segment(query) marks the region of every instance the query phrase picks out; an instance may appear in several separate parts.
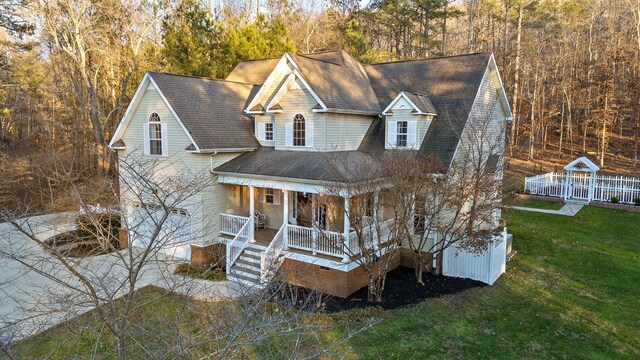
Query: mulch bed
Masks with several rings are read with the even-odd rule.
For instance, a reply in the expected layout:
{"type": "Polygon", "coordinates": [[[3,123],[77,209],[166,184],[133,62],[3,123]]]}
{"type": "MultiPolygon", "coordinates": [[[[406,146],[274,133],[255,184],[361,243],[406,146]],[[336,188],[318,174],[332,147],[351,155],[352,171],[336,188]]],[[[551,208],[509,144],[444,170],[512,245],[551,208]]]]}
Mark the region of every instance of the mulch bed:
{"type": "Polygon", "coordinates": [[[597,207],[613,209],[629,211],[634,212],[640,212],[640,206],[631,205],[629,204],[613,203],[603,202],[593,201],[588,205],[597,207]]]}
{"type": "Polygon", "coordinates": [[[385,309],[395,309],[419,303],[427,299],[444,295],[453,294],[472,288],[487,286],[486,284],[476,281],[468,279],[446,277],[442,276],[436,276],[429,274],[424,275],[424,286],[417,283],[413,269],[404,267],[400,267],[390,272],[387,276],[386,283],[382,303],[371,303],[367,301],[367,287],[361,289],[347,298],[330,297],[324,301],[325,305],[325,311],[330,312],[335,312],[371,306],[379,306],[385,309]]]}

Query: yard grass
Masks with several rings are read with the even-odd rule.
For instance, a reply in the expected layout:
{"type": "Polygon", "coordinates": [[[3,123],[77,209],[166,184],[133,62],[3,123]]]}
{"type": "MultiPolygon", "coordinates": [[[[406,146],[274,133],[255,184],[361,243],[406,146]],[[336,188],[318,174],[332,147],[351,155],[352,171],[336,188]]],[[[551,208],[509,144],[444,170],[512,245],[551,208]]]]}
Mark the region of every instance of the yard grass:
{"type": "Polygon", "coordinates": [[[552,210],[558,210],[562,208],[565,204],[562,202],[550,202],[541,200],[533,199],[521,200],[517,199],[510,205],[516,206],[532,208],[552,210]]]}
{"type": "MultiPolygon", "coordinates": [[[[326,358],[402,359],[449,358],[479,359],[545,358],[630,358],[640,358],[640,214],[586,206],[574,217],[508,210],[503,213],[514,236],[513,247],[519,253],[507,265],[507,272],[491,287],[476,288],[457,294],[428,300],[416,306],[374,315],[383,318],[382,322],[335,349],[326,358]]],[[[68,358],[72,354],[89,357],[95,350],[99,358],[108,356],[112,340],[107,335],[96,350],[92,345],[100,325],[78,326],[90,320],[89,315],[24,342],[16,348],[25,358],[41,358],[53,352],[51,358],[68,358]],[[93,331],[78,332],[82,328],[92,328],[93,331]]],[[[196,331],[200,312],[222,304],[193,302],[185,304],[176,296],[168,296],[144,308],[137,316],[146,319],[145,329],[135,330],[148,335],[149,345],[170,343],[176,329],[174,322],[182,323],[181,331],[196,331]]],[[[317,319],[328,327],[313,336],[327,340],[338,339],[344,330],[339,324],[342,313],[335,316],[318,315],[317,319]]],[[[251,357],[268,358],[280,344],[274,339],[257,347],[251,357]]]]}
{"type": "Polygon", "coordinates": [[[476,358],[506,359],[515,358],[639,358],[640,352],[640,214],[585,206],[575,217],[571,217],[509,210],[503,213],[514,236],[513,247],[519,252],[507,266],[507,272],[492,287],[478,288],[456,295],[430,300],[416,306],[388,314],[383,322],[351,342],[352,348],[362,357],[371,359],[476,358]]]}

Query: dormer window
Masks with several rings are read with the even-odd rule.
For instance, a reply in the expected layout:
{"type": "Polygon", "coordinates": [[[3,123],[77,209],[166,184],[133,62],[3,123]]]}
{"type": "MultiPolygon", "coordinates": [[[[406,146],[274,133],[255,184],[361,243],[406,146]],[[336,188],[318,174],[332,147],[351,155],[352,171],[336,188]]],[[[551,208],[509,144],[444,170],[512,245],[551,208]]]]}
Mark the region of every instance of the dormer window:
{"type": "Polygon", "coordinates": [[[306,146],[306,127],[304,115],[298,114],[294,116],[293,129],[293,146],[306,146]]]}
{"type": "Polygon", "coordinates": [[[144,138],[145,155],[162,156],[167,156],[168,154],[166,123],[162,123],[160,116],[154,112],[148,117],[148,123],[144,124],[143,132],[144,138]]]}
{"type": "Polygon", "coordinates": [[[417,121],[409,120],[387,120],[387,148],[417,149],[419,146],[417,142],[417,121]]]}
{"type": "Polygon", "coordinates": [[[396,147],[407,147],[408,126],[408,122],[406,121],[398,121],[397,124],[396,143],[396,147]]]}

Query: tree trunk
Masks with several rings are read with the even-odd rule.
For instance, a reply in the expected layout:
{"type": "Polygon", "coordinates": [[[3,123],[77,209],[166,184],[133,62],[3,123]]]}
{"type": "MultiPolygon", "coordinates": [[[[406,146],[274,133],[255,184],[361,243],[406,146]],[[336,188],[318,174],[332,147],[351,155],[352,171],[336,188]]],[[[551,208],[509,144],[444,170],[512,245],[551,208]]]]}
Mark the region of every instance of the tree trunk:
{"type": "Polygon", "coordinates": [[[517,30],[515,63],[514,76],[513,98],[512,105],[512,111],[513,117],[511,133],[511,141],[512,145],[515,145],[516,129],[518,125],[517,102],[518,101],[520,62],[521,46],[522,20],[524,8],[524,4],[520,3],[518,10],[517,30]]]}

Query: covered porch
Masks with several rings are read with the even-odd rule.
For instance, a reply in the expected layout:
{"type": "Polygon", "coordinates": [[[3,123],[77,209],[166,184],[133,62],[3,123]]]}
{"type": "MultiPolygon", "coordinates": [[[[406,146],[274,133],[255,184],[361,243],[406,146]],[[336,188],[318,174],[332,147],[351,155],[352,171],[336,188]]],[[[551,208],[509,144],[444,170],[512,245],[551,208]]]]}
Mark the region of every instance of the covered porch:
{"type": "Polygon", "coordinates": [[[367,201],[370,211],[362,217],[362,221],[373,224],[373,219],[377,218],[383,232],[390,232],[390,220],[385,218],[383,208],[379,203],[380,199],[379,192],[373,192],[366,197],[334,195],[338,192],[318,186],[314,187],[302,184],[292,185],[280,182],[278,184],[228,185],[236,207],[220,215],[220,234],[231,242],[239,236],[248,242],[266,249],[280,247],[284,250],[331,259],[336,261],[349,262],[351,257],[360,252],[355,230],[350,221],[350,209],[354,206],[363,206],[362,201],[367,201]]]}

